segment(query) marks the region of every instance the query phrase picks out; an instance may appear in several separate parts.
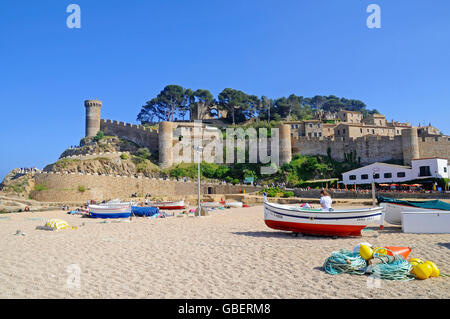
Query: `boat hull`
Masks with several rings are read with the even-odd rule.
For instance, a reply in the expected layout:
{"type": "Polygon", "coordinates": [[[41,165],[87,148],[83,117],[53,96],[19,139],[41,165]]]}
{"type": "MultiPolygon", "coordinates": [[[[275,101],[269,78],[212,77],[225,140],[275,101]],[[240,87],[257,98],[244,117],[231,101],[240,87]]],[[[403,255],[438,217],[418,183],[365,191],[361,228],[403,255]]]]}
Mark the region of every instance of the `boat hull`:
{"type": "Polygon", "coordinates": [[[314,210],[296,209],[288,206],[269,203],[265,202],[264,207],[265,224],[270,228],[279,230],[316,235],[339,236],[361,236],[361,230],[371,224],[377,224],[382,228],[384,216],[381,207],[366,209],[360,209],[344,211],[334,211],[330,212],[318,210],[314,210]]]}
{"type": "Polygon", "coordinates": [[[118,206],[117,205],[109,206],[101,205],[103,206],[97,205],[90,205],[88,208],[89,212],[89,216],[92,218],[113,219],[116,218],[129,218],[131,215],[131,207],[128,203],[128,205],[124,205],[118,206]]]}
{"type": "Polygon", "coordinates": [[[182,201],[174,202],[164,202],[156,203],[152,202],[147,205],[151,207],[156,207],[160,209],[167,210],[176,210],[185,209],[186,207],[183,199],[182,201]]]}
{"type": "Polygon", "coordinates": [[[99,213],[89,212],[89,216],[92,218],[109,219],[125,218],[129,218],[131,216],[131,212],[125,213],[99,213]]]}
{"type": "Polygon", "coordinates": [[[386,221],[387,222],[394,225],[402,225],[402,214],[405,212],[429,213],[430,213],[438,211],[435,209],[429,209],[416,207],[405,205],[389,203],[380,203],[380,204],[384,209],[386,221]]]}
{"type": "Polygon", "coordinates": [[[243,207],[243,203],[241,202],[225,202],[224,206],[226,207],[235,208],[239,208],[243,207]]]}

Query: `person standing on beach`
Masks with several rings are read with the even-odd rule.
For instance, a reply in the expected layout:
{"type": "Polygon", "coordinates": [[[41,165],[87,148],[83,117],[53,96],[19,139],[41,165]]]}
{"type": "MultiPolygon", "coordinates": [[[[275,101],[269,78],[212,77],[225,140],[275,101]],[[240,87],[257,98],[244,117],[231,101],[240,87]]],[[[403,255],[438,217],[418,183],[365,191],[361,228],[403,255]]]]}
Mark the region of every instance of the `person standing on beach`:
{"type": "Polygon", "coordinates": [[[327,211],[331,211],[332,209],[332,200],[330,194],[325,190],[323,188],[320,194],[321,194],[320,203],[322,207],[322,210],[327,211]]]}

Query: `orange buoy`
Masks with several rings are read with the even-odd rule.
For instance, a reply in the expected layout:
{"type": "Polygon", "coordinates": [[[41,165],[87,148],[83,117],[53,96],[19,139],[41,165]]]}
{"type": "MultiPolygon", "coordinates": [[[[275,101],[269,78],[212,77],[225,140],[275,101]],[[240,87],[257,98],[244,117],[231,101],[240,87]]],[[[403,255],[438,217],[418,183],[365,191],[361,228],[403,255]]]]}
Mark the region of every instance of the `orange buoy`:
{"type": "Polygon", "coordinates": [[[383,247],[388,249],[387,253],[388,255],[393,256],[392,252],[393,252],[404,257],[405,259],[406,260],[411,252],[411,248],[410,247],[406,247],[388,246],[383,247]]]}

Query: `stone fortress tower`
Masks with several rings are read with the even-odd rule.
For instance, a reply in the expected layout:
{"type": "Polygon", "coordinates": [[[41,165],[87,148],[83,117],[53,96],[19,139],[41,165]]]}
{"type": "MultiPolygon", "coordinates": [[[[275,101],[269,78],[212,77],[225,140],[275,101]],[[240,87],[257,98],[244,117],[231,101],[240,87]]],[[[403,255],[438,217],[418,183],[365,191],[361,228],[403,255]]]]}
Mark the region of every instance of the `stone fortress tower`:
{"type": "Polygon", "coordinates": [[[418,130],[417,128],[411,128],[409,129],[404,129],[402,132],[402,148],[404,165],[411,165],[413,159],[417,159],[420,158],[418,130]]]}
{"type": "Polygon", "coordinates": [[[278,126],[279,132],[279,160],[280,166],[284,164],[289,163],[292,159],[291,133],[291,129],[290,125],[285,124],[281,124],[278,126]]]}
{"type": "Polygon", "coordinates": [[[96,136],[98,132],[100,129],[100,115],[102,104],[102,102],[98,100],[87,100],[83,103],[85,104],[86,112],[86,133],[85,137],[91,137],[96,136]]]}
{"type": "Polygon", "coordinates": [[[173,165],[173,122],[161,122],[159,125],[159,164],[162,169],[167,168],[173,165]]]}

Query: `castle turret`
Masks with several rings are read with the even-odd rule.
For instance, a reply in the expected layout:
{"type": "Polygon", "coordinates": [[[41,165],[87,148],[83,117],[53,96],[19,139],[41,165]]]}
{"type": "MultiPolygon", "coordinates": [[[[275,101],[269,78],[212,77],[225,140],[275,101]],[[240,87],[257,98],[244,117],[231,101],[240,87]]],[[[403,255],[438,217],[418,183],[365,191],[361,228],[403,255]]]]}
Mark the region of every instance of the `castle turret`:
{"type": "Polygon", "coordinates": [[[84,104],[85,104],[86,110],[86,133],[85,137],[89,137],[96,136],[98,132],[100,129],[100,113],[102,105],[102,102],[98,100],[86,100],[84,104]]]}
{"type": "Polygon", "coordinates": [[[291,130],[290,125],[285,124],[281,124],[278,126],[279,132],[279,150],[280,162],[280,166],[291,161],[292,157],[291,138],[291,130]]]}
{"type": "Polygon", "coordinates": [[[159,164],[161,168],[167,168],[173,165],[173,122],[161,122],[159,125],[159,164]]]}
{"type": "Polygon", "coordinates": [[[418,132],[417,128],[409,128],[411,129],[406,129],[402,130],[402,144],[403,160],[405,165],[411,165],[412,159],[415,159],[420,157],[419,146],[418,136],[418,132]]]}

